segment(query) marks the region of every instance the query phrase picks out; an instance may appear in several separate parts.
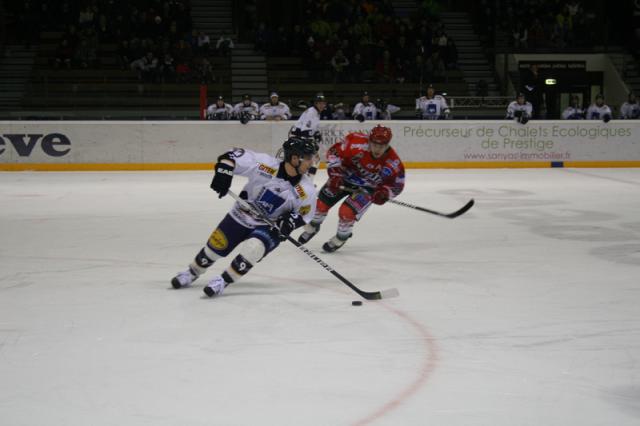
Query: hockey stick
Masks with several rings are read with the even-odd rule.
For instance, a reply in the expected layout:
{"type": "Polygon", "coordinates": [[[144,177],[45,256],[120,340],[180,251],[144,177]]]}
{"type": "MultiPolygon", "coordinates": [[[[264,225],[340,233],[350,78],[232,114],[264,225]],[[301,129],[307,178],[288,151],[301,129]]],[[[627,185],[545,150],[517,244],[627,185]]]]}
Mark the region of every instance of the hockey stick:
{"type": "MultiPolygon", "coordinates": [[[[417,210],[444,217],[452,219],[457,217],[463,214],[469,210],[475,203],[474,199],[469,200],[464,206],[457,210],[451,213],[444,213],[422,207],[396,200],[390,199],[388,202],[410,208],[417,210]]],[[[347,192],[353,193],[362,192],[370,194],[371,193],[368,189],[363,187],[359,190],[357,190],[341,186],[341,189],[347,192]]]]}
{"type": "MultiPolygon", "coordinates": [[[[287,240],[293,244],[304,253],[354,291],[367,300],[376,300],[389,298],[398,296],[399,294],[398,290],[394,288],[380,291],[370,292],[364,291],[360,289],[336,271],[329,265],[321,259],[313,252],[297,241],[290,236],[286,236],[287,240]]],[[[277,225],[272,220],[268,219],[264,213],[231,191],[227,193],[238,202],[242,206],[252,212],[263,221],[274,228],[278,229],[277,225]]]]}

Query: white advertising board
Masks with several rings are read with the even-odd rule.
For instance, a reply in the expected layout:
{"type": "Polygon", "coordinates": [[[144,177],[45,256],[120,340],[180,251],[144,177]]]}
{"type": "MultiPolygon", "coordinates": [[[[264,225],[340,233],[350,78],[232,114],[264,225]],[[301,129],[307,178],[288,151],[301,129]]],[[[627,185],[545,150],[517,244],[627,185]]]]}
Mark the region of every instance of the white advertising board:
{"type": "MultiPolygon", "coordinates": [[[[222,152],[233,147],[275,153],[284,141],[293,122],[252,122],[246,125],[236,122],[176,121],[4,121],[0,123],[0,170],[58,170],[189,169],[208,168],[222,152]]],[[[510,121],[453,121],[387,121],[382,123],[390,127],[394,135],[392,144],[408,167],[480,167],[621,166],[640,167],[640,122],[616,120],[605,123],[601,121],[530,121],[526,126],[510,121]]],[[[379,122],[329,121],[320,124],[323,135],[322,152],[352,131],[368,131],[379,122]]]]}

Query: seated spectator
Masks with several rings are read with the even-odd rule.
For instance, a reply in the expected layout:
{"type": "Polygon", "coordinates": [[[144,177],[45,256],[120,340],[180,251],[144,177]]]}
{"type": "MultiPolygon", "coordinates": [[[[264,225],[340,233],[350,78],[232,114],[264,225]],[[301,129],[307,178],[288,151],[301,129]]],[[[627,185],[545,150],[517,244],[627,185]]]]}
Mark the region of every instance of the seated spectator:
{"type": "Polygon", "coordinates": [[[279,56],[283,56],[289,54],[289,40],[287,32],[283,26],[279,26],[276,32],[270,45],[270,50],[273,55],[279,56]]]}
{"type": "Polygon", "coordinates": [[[117,60],[120,67],[123,70],[128,68],[132,61],[131,56],[131,51],[130,46],[128,40],[123,40],[118,44],[117,53],[117,60]]]}
{"type": "Polygon", "coordinates": [[[81,68],[89,68],[95,66],[97,58],[97,53],[95,49],[90,46],[90,42],[86,39],[82,39],[78,48],[75,54],[75,59],[78,64],[81,68]]]}
{"type": "Polygon", "coordinates": [[[386,103],[385,99],[379,98],[375,101],[376,111],[376,119],[381,120],[389,120],[392,118],[392,114],[401,110],[401,108],[395,105],[386,103]]]}
{"type": "Polygon", "coordinates": [[[192,79],[192,71],[189,62],[185,61],[177,61],[176,68],[176,81],[179,83],[189,83],[192,79]]]}
{"type": "Polygon", "coordinates": [[[210,39],[208,35],[203,32],[205,31],[200,31],[198,35],[197,42],[197,48],[199,53],[205,56],[209,54],[210,44],[210,39]]]}
{"type": "Polygon", "coordinates": [[[207,109],[206,114],[207,120],[229,120],[233,118],[233,107],[225,102],[223,96],[218,96],[215,103],[210,105],[207,109]]]}
{"type": "Polygon", "coordinates": [[[136,60],[131,63],[130,68],[133,70],[138,72],[138,78],[143,81],[148,82],[155,82],[156,73],[158,66],[158,59],[154,56],[153,52],[148,51],[145,56],[136,60]]]}
{"type": "Polygon", "coordinates": [[[620,119],[640,119],[640,105],[635,95],[632,91],[628,96],[628,100],[623,103],[620,109],[620,119]]]}
{"type": "Polygon", "coordinates": [[[347,72],[349,77],[350,82],[358,83],[362,82],[363,78],[363,73],[365,69],[362,58],[362,56],[359,52],[354,54],[354,56],[347,68],[347,72]]]}
{"type": "Polygon", "coordinates": [[[174,57],[168,52],[164,56],[160,68],[161,81],[164,83],[171,83],[176,81],[176,68],[174,64],[174,57]]]}
{"type": "Polygon", "coordinates": [[[598,94],[595,99],[595,101],[588,109],[586,115],[586,120],[597,120],[602,119],[606,124],[612,117],[612,112],[609,106],[605,104],[604,97],[602,94],[598,94]]]}
{"type": "Polygon", "coordinates": [[[213,71],[213,67],[210,61],[206,58],[201,58],[198,64],[199,84],[209,84],[215,82],[215,77],[213,71]]]}
{"type": "Polygon", "coordinates": [[[580,103],[580,99],[576,94],[571,97],[570,105],[563,111],[562,115],[562,119],[569,120],[581,120],[585,118],[585,112],[580,103]]]}
{"type": "Polygon", "coordinates": [[[222,34],[218,40],[216,44],[216,49],[219,56],[225,57],[230,55],[231,51],[234,47],[233,40],[229,37],[222,34]]]}
{"type": "Polygon", "coordinates": [[[435,93],[435,89],[433,85],[429,84],[426,91],[426,95],[420,97],[416,99],[416,114],[419,119],[434,120],[449,118],[450,110],[445,98],[441,95],[435,93]]]}
{"type": "Polygon", "coordinates": [[[515,100],[510,103],[507,108],[506,119],[513,120],[515,119],[518,123],[525,125],[531,117],[533,112],[533,108],[531,103],[526,101],[524,93],[518,93],[515,100]]]}
{"type": "Polygon", "coordinates": [[[68,69],[70,69],[72,65],[72,60],[74,56],[74,52],[70,45],[68,40],[65,37],[60,43],[57,48],[53,64],[56,69],[61,68],[59,67],[63,66],[68,69]]]}
{"type": "Polygon", "coordinates": [[[375,119],[377,114],[377,110],[375,104],[371,102],[368,92],[364,91],[362,95],[361,101],[356,104],[353,109],[352,117],[360,122],[364,122],[366,120],[371,120],[375,119]]]}
{"type": "Polygon", "coordinates": [[[444,60],[446,69],[458,69],[458,50],[456,45],[453,39],[449,38],[447,44],[443,58],[444,60]]]}
{"type": "Polygon", "coordinates": [[[290,110],[288,106],[284,103],[279,101],[279,96],[276,92],[272,92],[270,96],[270,102],[263,104],[260,108],[260,117],[262,120],[275,121],[288,120],[291,116],[290,110]]]}
{"type": "Polygon", "coordinates": [[[310,61],[308,66],[310,71],[310,77],[312,82],[319,82],[321,83],[327,81],[328,65],[324,59],[320,51],[315,51],[310,61]]]}
{"type": "Polygon", "coordinates": [[[375,69],[377,76],[377,80],[380,82],[389,83],[393,81],[395,77],[395,70],[393,61],[389,50],[384,50],[382,57],[377,61],[375,69]]]}
{"type": "Polygon", "coordinates": [[[257,103],[252,101],[252,97],[248,94],[244,94],[241,102],[237,103],[233,108],[234,118],[238,119],[244,124],[252,120],[258,119],[260,115],[259,107],[257,103]]]}
{"type": "Polygon", "coordinates": [[[428,58],[425,64],[426,72],[431,81],[441,82],[446,80],[446,69],[443,61],[441,57],[437,51],[434,51],[432,55],[428,58]]]}
{"type": "Polygon", "coordinates": [[[344,55],[342,50],[338,49],[333,57],[332,57],[330,62],[334,73],[334,81],[341,82],[345,81],[345,71],[349,65],[349,61],[344,55]]]}
{"type": "Polygon", "coordinates": [[[347,120],[349,116],[349,112],[347,106],[342,103],[338,103],[331,106],[331,119],[334,120],[347,120]]]}

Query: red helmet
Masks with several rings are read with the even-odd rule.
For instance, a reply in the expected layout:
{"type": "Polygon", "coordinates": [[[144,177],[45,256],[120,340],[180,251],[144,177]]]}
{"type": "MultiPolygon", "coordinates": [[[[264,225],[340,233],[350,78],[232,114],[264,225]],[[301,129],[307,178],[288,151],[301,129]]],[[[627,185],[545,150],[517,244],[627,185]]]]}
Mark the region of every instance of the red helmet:
{"type": "Polygon", "coordinates": [[[369,141],[374,143],[381,144],[387,144],[391,141],[392,137],[392,133],[390,128],[380,125],[376,125],[371,131],[369,135],[369,141]]]}

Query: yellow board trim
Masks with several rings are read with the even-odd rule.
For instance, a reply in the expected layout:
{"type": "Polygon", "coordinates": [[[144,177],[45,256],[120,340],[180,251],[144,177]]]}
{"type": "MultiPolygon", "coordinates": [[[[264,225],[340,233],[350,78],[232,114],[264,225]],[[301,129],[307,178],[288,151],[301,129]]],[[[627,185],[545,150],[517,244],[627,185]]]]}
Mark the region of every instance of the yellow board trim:
{"type": "MultiPolygon", "coordinates": [[[[213,163],[156,163],[150,164],[134,163],[130,164],[122,163],[111,164],[97,163],[64,164],[46,163],[0,163],[0,171],[142,171],[213,170],[213,163]]],[[[404,164],[406,169],[485,169],[508,168],[549,168],[554,167],[577,168],[631,168],[640,167],[640,161],[568,161],[566,162],[457,162],[408,162],[404,164]]],[[[325,168],[326,164],[322,164],[320,168],[325,168]]]]}
{"type": "Polygon", "coordinates": [[[3,171],[150,171],[173,170],[213,170],[213,163],[155,163],[151,164],[135,163],[120,163],[112,164],[90,163],[62,164],[36,163],[27,163],[13,164],[0,163],[0,170],[3,171]]]}

